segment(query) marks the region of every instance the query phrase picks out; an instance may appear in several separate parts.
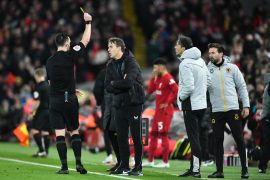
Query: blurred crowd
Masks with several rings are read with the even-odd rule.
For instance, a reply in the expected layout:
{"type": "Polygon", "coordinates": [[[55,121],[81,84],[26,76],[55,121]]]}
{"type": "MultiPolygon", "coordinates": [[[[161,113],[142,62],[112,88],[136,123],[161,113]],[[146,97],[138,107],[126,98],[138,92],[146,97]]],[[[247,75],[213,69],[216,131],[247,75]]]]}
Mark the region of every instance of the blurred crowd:
{"type": "MultiPolygon", "coordinates": [[[[174,47],[178,34],[183,34],[191,37],[195,46],[199,48],[204,55],[204,59],[208,62],[207,51],[207,44],[211,42],[216,42],[224,44],[227,51],[226,55],[231,58],[231,62],[236,64],[244,75],[248,88],[251,104],[251,111],[250,120],[259,120],[262,107],[262,96],[264,88],[264,74],[269,73],[270,67],[270,12],[264,1],[259,1],[253,8],[251,4],[252,11],[249,12],[245,11],[243,5],[240,0],[219,0],[215,1],[209,0],[180,0],[182,1],[174,0],[167,1],[163,0],[147,0],[149,1],[138,0],[136,3],[136,11],[140,20],[139,23],[144,30],[147,39],[148,49],[148,64],[150,65],[156,58],[161,56],[166,58],[172,64],[171,71],[177,79],[178,61],[174,54],[174,47]]],[[[251,123],[250,128],[257,131],[258,126],[251,123]]]]}
{"type": "Polygon", "coordinates": [[[44,66],[48,58],[56,49],[54,42],[54,35],[59,32],[64,32],[70,35],[72,40],[76,42],[80,40],[84,26],[83,16],[80,7],[93,15],[92,37],[90,45],[88,46],[84,57],[78,60],[77,67],[77,82],[81,83],[92,80],[103,66],[107,59],[107,37],[116,36],[123,38],[129,48],[133,49],[133,40],[128,23],[121,17],[121,5],[118,0],[108,0],[90,1],[77,0],[79,1],[67,0],[63,1],[57,0],[48,1],[34,0],[26,0],[10,1],[4,0],[0,2],[0,16],[1,20],[0,25],[0,103],[0,138],[5,138],[5,134],[8,133],[17,126],[20,121],[24,118],[24,110],[25,104],[30,97],[35,83],[33,77],[34,69],[44,66]]]}
{"type": "MultiPolygon", "coordinates": [[[[54,44],[54,35],[59,31],[68,33],[72,39],[78,42],[84,26],[80,6],[93,15],[93,25],[91,41],[84,56],[77,63],[77,82],[81,83],[93,80],[107,59],[107,37],[116,36],[124,39],[127,47],[132,50],[134,46],[134,41],[129,23],[122,16],[121,0],[91,0],[87,1],[79,0],[54,0],[50,1],[28,0],[7,1],[3,0],[0,4],[0,93],[0,136],[14,128],[24,117],[23,109],[27,99],[31,97],[31,91],[34,85],[33,72],[35,68],[45,65],[47,58],[56,50],[54,44]]],[[[178,34],[183,34],[191,37],[194,43],[204,54],[207,61],[207,44],[211,42],[218,42],[224,44],[227,50],[227,54],[233,63],[236,63],[244,75],[247,84],[251,102],[251,112],[250,119],[259,120],[262,104],[262,96],[264,88],[263,78],[265,73],[269,72],[270,60],[270,13],[262,3],[257,4],[250,13],[245,11],[240,0],[143,0],[134,0],[138,22],[145,34],[147,46],[147,61],[149,68],[156,57],[165,57],[170,63],[171,72],[176,78],[178,71],[178,62],[174,52],[174,47],[178,34]]]]}

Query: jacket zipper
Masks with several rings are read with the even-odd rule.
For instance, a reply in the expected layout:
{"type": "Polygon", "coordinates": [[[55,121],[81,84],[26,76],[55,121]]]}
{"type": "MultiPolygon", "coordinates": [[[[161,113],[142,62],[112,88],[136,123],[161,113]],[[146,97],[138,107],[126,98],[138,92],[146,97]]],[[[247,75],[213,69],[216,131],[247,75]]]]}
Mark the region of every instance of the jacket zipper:
{"type": "Polygon", "coordinates": [[[220,67],[219,66],[220,78],[220,85],[221,91],[223,102],[224,107],[224,111],[226,111],[226,101],[224,89],[223,82],[222,72],[220,67]]]}

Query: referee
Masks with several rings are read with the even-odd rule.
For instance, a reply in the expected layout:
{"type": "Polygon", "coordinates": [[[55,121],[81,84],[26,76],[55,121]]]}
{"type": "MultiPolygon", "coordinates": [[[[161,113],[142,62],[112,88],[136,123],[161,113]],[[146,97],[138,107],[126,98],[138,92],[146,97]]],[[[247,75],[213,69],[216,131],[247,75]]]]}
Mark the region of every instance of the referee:
{"type": "Polygon", "coordinates": [[[39,68],[35,70],[35,72],[34,76],[37,83],[33,93],[33,97],[35,101],[37,104],[37,109],[35,109],[35,114],[33,118],[31,132],[32,135],[36,144],[37,144],[39,150],[35,155],[34,153],[33,157],[45,157],[48,155],[48,151],[50,144],[50,138],[49,134],[50,130],[49,111],[49,85],[47,81],[45,80],[46,78],[46,73],[44,69],[40,68],[39,68]],[[45,143],[42,143],[42,139],[43,141],[45,143]]]}
{"type": "Polygon", "coordinates": [[[90,40],[91,32],[91,26],[92,16],[87,13],[84,13],[85,29],[81,41],[76,45],[70,48],[70,43],[71,41],[69,36],[65,34],[61,33],[56,35],[55,39],[55,43],[57,47],[57,52],[48,59],[46,64],[47,74],[50,85],[50,120],[52,124],[53,129],[55,129],[56,139],[56,145],[57,149],[62,165],[61,169],[56,173],[61,174],[68,174],[67,153],[67,148],[65,140],[65,135],[66,129],[70,132],[71,136],[71,144],[74,154],[76,161],[76,170],[81,174],[86,174],[87,170],[83,166],[81,163],[81,148],[82,144],[78,129],[79,125],[78,120],[78,111],[79,107],[78,100],[76,95],[75,86],[75,74],[74,69],[76,60],[86,47],[90,40]]]}

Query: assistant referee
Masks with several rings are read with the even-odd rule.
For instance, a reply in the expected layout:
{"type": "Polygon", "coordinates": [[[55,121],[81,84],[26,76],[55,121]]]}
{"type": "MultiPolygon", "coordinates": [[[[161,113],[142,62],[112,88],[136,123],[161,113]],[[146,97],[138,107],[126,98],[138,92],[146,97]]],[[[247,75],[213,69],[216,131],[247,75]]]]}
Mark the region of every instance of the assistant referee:
{"type": "Polygon", "coordinates": [[[87,170],[83,166],[81,163],[81,147],[82,145],[80,136],[78,130],[79,125],[78,120],[78,110],[79,106],[75,88],[75,74],[74,69],[75,65],[75,61],[83,51],[89,42],[91,34],[91,26],[92,16],[87,13],[84,13],[85,29],[81,41],[77,44],[70,48],[70,43],[71,41],[69,36],[63,33],[57,34],[55,38],[55,43],[57,47],[57,52],[48,59],[46,66],[47,71],[47,75],[50,85],[50,105],[49,110],[50,116],[50,120],[52,124],[52,128],[55,129],[56,139],[56,145],[60,160],[62,165],[61,169],[56,173],[61,174],[68,174],[67,153],[67,148],[65,140],[65,134],[66,130],[70,132],[71,136],[71,143],[74,153],[76,161],[76,170],[81,174],[86,174],[87,170]]]}

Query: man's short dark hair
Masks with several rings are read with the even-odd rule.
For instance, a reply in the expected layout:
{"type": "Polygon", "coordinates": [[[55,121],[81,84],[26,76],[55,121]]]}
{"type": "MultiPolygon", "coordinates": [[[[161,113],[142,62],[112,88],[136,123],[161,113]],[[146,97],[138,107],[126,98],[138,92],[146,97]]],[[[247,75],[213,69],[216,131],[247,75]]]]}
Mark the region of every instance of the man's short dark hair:
{"type": "Polygon", "coordinates": [[[57,47],[62,46],[68,41],[69,37],[67,34],[63,33],[60,33],[56,35],[55,38],[55,43],[57,47]]]}
{"type": "Polygon", "coordinates": [[[183,35],[179,35],[178,38],[178,40],[177,40],[180,45],[186,49],[189,49],[193,47],[193,43],[191,38],[183,35]]]}
{"type": "Polygon", "coordinates": [[[153,64],[154,65],[162,65],[167,66],[167,61],[163,58],[159,58],[155,59],[155,60],[153,64]]]}
{"type": "Polygon", "coordinates": [[[45,69],[43,68],[38,68],[36,69],[34,74],[36,75],[34,76],[41,77],[45,77],[46,75],[45,69]]]}
{"type": "Polygon", "coordinates": [[[108,39],[108,43],[112,43],[116,45],[116,47],[121,47],[121,51],[124,52],[126,47],[124,42],[121,38],[115,37],[110,38],[108,39]]]}
{"type": "Polygon", "coordinates": [[[219,53],[224,53],[225,49],[224,46],[218,43],[209,43],[208,45],[208,49],[212,48],[216,48],[217,49],[219,53]]]}

